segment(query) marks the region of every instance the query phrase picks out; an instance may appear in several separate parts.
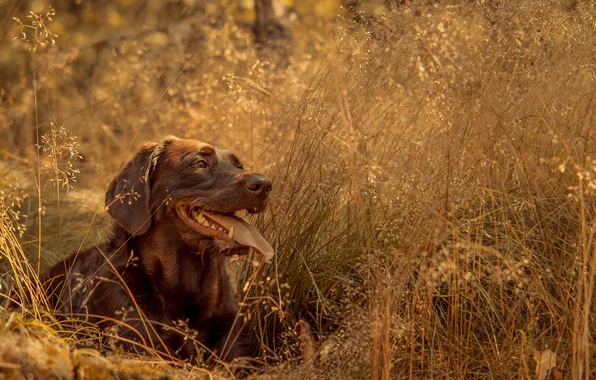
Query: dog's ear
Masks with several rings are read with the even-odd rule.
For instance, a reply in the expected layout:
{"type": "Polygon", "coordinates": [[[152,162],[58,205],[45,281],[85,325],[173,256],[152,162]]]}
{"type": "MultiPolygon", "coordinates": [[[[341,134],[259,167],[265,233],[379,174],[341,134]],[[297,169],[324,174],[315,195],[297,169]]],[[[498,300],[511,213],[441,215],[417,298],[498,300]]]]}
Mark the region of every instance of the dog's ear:
{"type": "Polygon", "coordinates": [[[151,224],[150,195],[150,175],[156,164],[158,156],[161,150],[161,145],[155,143],[143,145],[135,156],[121,171],[111,183],[106,193],[105,199],[106,209],[110,215],[132,235],[141,235],[147,232],[151,224]]]}

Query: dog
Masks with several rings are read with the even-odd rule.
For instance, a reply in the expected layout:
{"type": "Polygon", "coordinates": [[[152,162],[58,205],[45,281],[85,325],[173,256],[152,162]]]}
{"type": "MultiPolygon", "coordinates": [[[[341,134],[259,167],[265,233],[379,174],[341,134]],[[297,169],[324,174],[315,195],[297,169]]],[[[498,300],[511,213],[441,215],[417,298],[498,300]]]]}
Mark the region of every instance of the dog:
{"type": "Polygon", "coordinates": [[[83,317],[104,329],[117,326],[118,335],[128,348],[149,346],[169,357],[189,359],[212,354],[225,361],[250,355],[250,350],[241,329],[242,320],[238,320],[239,307],[225,267],[225,256],[247,254],[251,248],[269,262],[275,251],[255,227],[236,214],[244,210],[254,214],[264,210],[273,184],[263,175],[246,169],[234,154],[204,142],[170,136],[161,143],[145,144],[109,185],[105,198],[107,212],[115,220],[111,240],[86,251],[74,254],[53,266],[41,280],[52,309],[64,315],[83,317]],[[177,329],[181,320],[194,335],[193,340],[177,329]]]}

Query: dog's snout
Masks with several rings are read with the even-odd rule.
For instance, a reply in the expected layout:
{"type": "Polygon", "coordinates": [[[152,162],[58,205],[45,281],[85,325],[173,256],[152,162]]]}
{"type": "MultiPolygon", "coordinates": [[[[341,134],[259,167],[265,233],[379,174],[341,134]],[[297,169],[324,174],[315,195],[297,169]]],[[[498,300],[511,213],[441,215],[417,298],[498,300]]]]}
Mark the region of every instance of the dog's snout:
{"type": "Polygon", "coordinates": [[[254,174],[246,178],[246,186],[248,190],[254,193],[261,194],[267,194],[271,191],[272,187],[271,182],[267,178],[262,175],[258,174],[254,174]]]}

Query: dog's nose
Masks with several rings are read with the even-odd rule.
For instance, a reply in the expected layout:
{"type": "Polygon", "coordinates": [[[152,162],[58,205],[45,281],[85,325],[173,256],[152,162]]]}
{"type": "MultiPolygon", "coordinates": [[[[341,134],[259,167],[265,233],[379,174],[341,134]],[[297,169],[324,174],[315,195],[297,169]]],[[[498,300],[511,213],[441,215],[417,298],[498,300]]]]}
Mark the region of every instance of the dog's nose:
{"type": "Polygon", "coordinates": [[[246,186],[249,191],[259,194],[267,194],[271,191],[272,187],[271,182],[267,178],[262,175],[258,174],[254,174],[249,176],[246,180],[246,186]]]}

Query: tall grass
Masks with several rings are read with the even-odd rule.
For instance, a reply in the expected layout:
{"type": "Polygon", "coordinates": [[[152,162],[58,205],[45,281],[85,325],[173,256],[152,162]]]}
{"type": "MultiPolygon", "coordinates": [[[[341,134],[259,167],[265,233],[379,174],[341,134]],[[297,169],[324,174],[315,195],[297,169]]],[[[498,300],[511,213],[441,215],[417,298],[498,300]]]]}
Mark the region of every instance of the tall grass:
{"type": "MultiPolygon", "coordinates": [[[[322,341],[340,333],[349,342],[333,348],[337,360],[326,359],[324,370],[369,377],[532,377],[536,366],[532,354],[552,350],[558,357],[556,370],[580,379],[591,375],[590,330],[594,328],[592,295],[594,199],[593,187],[594,113],[593,26],[593,5],[566,7],[558,3],[513,3],[478,6],[453,2],[437,6],[413,5],[371,20],[366,33],[340,30],[342,38],[309,87],[278,123],[292,126],[292,138],[284,139],[283,152],[271,171],[277,183],[277,196],[262,224],[278,244],[279,258],[266,274],[273,278],[283,273],[293,301],[284,314],[262,312],[252,323],[257,331],[268,325],[270,332],[262,335],[270,347],[302,317],[311,322],[322,341]]],[[[279,287],[274,284],[267,296],[280,302],[279,287]]]]}
{"type": "MultiPolygon", "coordinates": [[[[243,321],[253,336],[269,375],[285,378],[536,378],[544,368],[541,355],[552,351],[557,361],[546,369],[552,377],[589,378],[593,375],[594,288],[596,265],[594,231],[596,154],[596,62],[596,4],[575,2],[520,1],[480,3],[451,1],[431,4],[416,1],[380,14],[358,14],[358,24],[348,19],[336,23],[330,41],[321,44],[316,31],[296,39],[294,52],[279,66],[273,53],[264,61],[238,27],[227,20],[216,28],[204,27],[204,56],[169,77],[167,97],[148,91],[157,85],[151,80],[135,82],[118,94],[143,112],[158,115],[159,121],[114,111],[92,111],[106,128],[91,130],[72,128],[92,157],[103,158],[103,164],[88,170],[109,172],[116,165],[101,147],[121,154],[141,128],[135,122],[145,125],[140,137],[179,132],[230,146],[274,181],[270,208],[255,221],[278,251],[271,265],[256,267],[247,259],[234,263],[243,321]],[[295,327],[299,320],[308,321],[321,347],[314,362],[301,364],[295,327]]],[[[2,252],[12,263],[28,266],[17,240],[10,238],[2,252]]],[[[164,74],[164,57],[147,56],[133,65],[164,74]]],[[[115,70],[130,79],[138,75],[117,61],[115,67],[94,72],[97,78],[108,77],[115,70]]],[[[62,216],[70,196],[61,198],[62,216]]],[[[20,268],[10,269],[18,279],[20,268]]]]}

